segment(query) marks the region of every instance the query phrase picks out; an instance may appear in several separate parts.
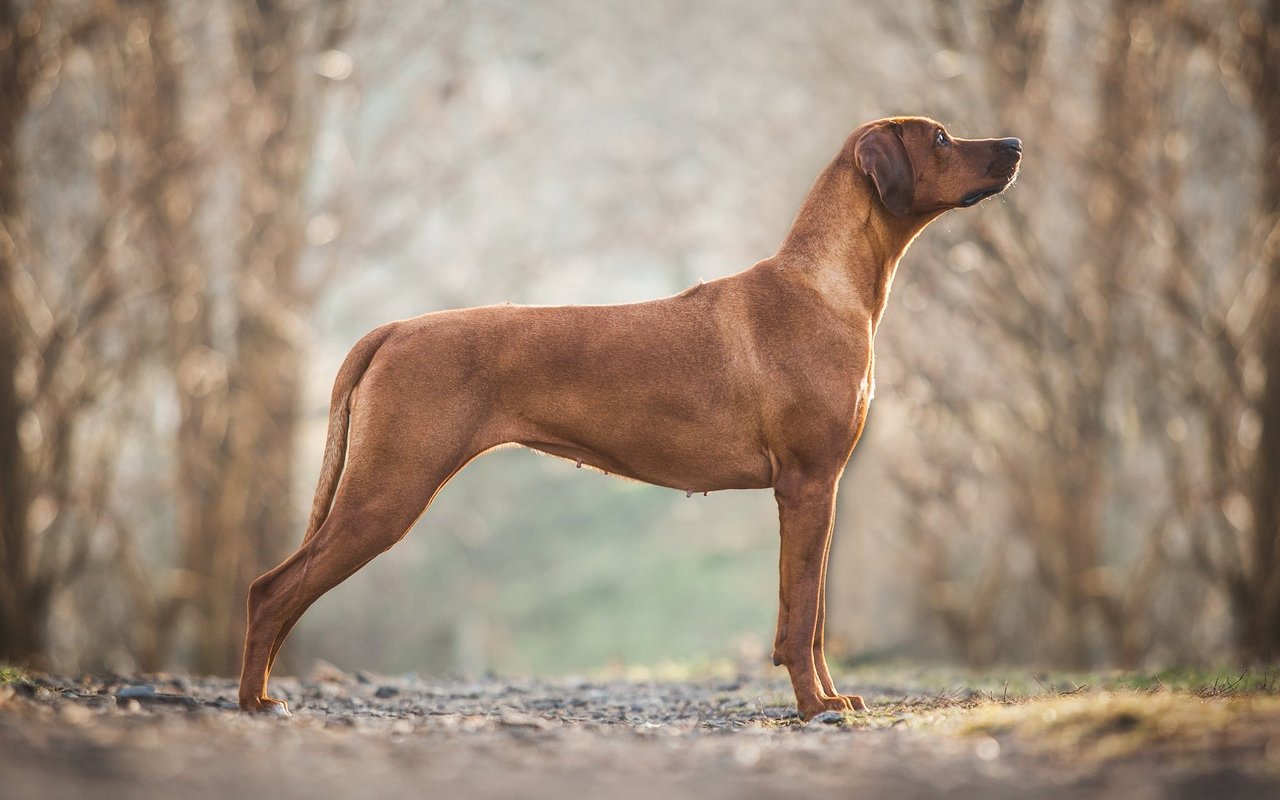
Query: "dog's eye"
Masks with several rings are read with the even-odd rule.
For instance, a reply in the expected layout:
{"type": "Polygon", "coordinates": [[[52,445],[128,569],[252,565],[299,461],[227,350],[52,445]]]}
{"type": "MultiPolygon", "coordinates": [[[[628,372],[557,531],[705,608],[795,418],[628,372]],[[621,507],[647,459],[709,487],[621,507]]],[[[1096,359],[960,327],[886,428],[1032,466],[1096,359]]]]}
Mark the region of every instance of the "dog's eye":
{"type": "Polygon", "coordinates": [[[936,135],[935,140],[936,146],[941,147],[947,146],[949,142],[943,130],[939,129],[936,135]]]}

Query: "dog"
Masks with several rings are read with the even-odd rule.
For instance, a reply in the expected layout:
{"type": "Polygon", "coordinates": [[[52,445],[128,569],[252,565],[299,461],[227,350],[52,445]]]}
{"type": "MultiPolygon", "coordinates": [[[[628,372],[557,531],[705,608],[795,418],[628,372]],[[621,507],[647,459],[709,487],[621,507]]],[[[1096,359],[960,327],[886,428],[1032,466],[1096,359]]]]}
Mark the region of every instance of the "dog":
{"type": "Polygon", "coordinates": [[[475,457],[502,444],[517,444],[618,475],[687,492],[772,488],[780,517],[780,594],[772,661],[788,670],[800,715],[866,709],[862,697],[837,692],[824,655],[825,583],[838,480],[863,430],[873,387],[873,342],[899,261],[917,235],[944,211],[973,205],[1008,188],[1020,168],[1022,145],[1016,138],[970,140],[953,138],[940,123],[921,116],[871,121],[857,128],[814,183],[777,253],[737,274],[697,285],[669,298],[625,305],[540,307],[506,305],[436,312],[383,325],[361,338],[346,358],[334,382],[324,456],[307,532],[297,552],[251,584],[239,701],[241,709],[288,714],[286,703],[265,695],[270,669],[286,636],[311,603],[401,539],[448,480],[475,457]]]}

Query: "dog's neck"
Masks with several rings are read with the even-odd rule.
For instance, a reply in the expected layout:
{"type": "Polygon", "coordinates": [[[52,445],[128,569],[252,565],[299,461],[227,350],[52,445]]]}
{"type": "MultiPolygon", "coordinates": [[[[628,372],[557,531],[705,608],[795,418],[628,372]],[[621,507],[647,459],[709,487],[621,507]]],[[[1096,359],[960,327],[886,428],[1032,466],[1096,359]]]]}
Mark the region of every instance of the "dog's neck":
{"type": "Polygon", "coordinates": [[[873,183],[853,162],[851,148],[847,147],[815,181],[773,261],[797,275],[843,316],[853,319],[868,317],[873,333],[883,313],[898,263],[912,241],[937,214],[923,219],[918,217],[898,218],[889,213],[880,200],[873,183]]]}

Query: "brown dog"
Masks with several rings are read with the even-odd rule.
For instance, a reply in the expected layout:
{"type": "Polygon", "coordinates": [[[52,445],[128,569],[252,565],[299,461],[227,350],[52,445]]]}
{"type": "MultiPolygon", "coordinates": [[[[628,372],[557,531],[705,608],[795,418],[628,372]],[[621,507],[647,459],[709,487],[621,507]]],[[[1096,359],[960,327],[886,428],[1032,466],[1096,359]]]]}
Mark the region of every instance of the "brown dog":
{"type": "Polygon", "coordinates": [[[434,313],[382,326],[364,337],[348,355],[334,383],[325,455],[307,533],[298,551],[252,584],[248,599],[248,627],[239,696],[240,708],[288,713],[284,703],[264,694],[272,662],[289,631],[312,602],[400,540],[446,482],[476,456],[502,444],[515,443],[630,478],[686,491],[774,488],[781,523],[780,604],[772,661],[788,668],[801,715],[866,708],[861,698],[837,693],[823,651],[825,577],[838,480],[863,428],[871,393],[874,337],[900,256],[926,225],[948,209],[970,206],[1010,185],[1021,161],[1019,139],[953,140],[939,123],[925,118],[893,118],[859,126],[814,184],[779,252],[749,269],[660,300],[629,305],[546,307],[496,306],[434,313]]]}

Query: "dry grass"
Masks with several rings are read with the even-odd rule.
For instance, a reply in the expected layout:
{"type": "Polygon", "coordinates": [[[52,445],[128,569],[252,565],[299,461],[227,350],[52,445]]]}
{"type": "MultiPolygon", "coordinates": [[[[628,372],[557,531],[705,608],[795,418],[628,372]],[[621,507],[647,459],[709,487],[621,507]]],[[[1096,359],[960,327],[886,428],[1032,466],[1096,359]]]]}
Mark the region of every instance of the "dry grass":
{"type": "Polygon", "coordinates": [[[29,683],[30,679],[24,670],[16,667],[0,665],[0,686],[29,683]]]}
{"type": "Polygon", "coordinates": [[[1174,753],[1221,751],[1247,740],[1261,743],[1268,757],[1280,755],[1280,697],[1269,695],[1242,695],[1207,698],[1184,692],[1154,692],[1130,690],[1117,692],[1092,692],[1003,704],[986,704],[954,719],[950,729],[959,734],[1015,738],[1035,752],[1068,756],[1074,759],[1105,760],[1152,749],[1174,753]]]}
{"type": "MultiPolygon", "coordinates": [[[[1257,669],[1213,670],[1172,670],[1159,673],[1053,674],[1018,673],[1001,676],[973,676],[928,669],[908,671],[916,689],[897,700],[876,702],[865,714],[846,715],[843,726],[871,730],[895,727],[974,739],[982,753],[981,742],[988,741],[996,754],[1004,743],[1035,754],[1069,759],[1080,763],[1103,762],[1140,753],[1182,757],[1193,755],[1211,758],[1225,754],[1256,756],[1269,772],[1280,772],[1280,667],[1257,669]]],[[[881,668],[856,672],[849,685],[873,681],[881,671],[902,677],[904,671],[881,668]]]]}

